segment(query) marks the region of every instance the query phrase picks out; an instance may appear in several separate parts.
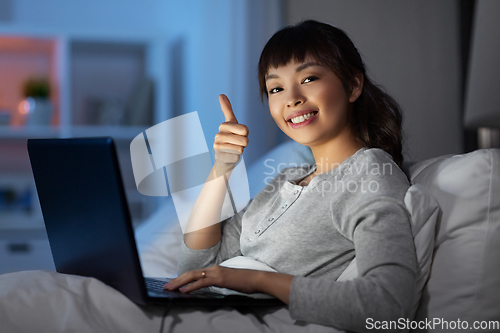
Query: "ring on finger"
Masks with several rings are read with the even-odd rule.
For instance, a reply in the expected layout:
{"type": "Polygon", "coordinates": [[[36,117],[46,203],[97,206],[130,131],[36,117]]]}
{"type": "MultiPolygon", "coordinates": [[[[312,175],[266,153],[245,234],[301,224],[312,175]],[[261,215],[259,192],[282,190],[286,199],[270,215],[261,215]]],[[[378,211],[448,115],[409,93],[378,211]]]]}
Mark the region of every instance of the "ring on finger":
{"type": "Polygon", "coordinates": [[[202,278],[202,279],[206,277],[206,272],[204,271],[201,272],[202,278]]]}

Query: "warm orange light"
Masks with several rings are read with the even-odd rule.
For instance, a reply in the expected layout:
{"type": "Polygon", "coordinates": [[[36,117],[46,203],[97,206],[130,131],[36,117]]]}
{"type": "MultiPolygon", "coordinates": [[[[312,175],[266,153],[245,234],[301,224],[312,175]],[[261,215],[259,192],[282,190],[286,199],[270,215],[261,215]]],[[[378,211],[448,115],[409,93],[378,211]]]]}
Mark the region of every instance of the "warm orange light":
{"type": "Polygon", "coordinates": [[[19,113],[24,115],[28,113],[30,113],[29,112],[31,108],[30,102],[28,100],[25,100],[21,101],[18,107],[18,109],[19,113]]]}

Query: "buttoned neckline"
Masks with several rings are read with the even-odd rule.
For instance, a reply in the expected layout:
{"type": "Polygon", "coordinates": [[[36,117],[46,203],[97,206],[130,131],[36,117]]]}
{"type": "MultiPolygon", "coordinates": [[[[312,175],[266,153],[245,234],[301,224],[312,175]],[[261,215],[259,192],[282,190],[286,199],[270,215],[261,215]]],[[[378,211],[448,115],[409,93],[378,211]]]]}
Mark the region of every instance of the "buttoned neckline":
{"type": "Polygon", "coordinates": [[[274,208],[270,215],[266,216],[266,218],[260,221],[254,230],[253,234],[250,234],[248,238],[249,241],[255,241],[259,237],[272,225],[277,222],[284,213],[292,207],[292,206],[299,198],[302,192],[304,192],[304,187],[285,182],[282,187],[280,191],[280,199],[273,204],[274,208]]]}
{"type": "MultiPolygon", "coordinates": [[[[316,175],[306,186],[297,185],[298,180],[304,179],[316,171],[317,165],[315,164],[311,165],[306,173],[295,179],[286,180],[279,191],[277,199],[273,204],[268,215],[261,220],[250,233],[247,238],[250,242],[256,241],[260,237],[274,224],[282,217],[285,212],[291,208],[295,203],[301,197],[302,193],[307,193],[315,191],[315,187],[325,180],[335,178],[339,173],[344,172],[351,167],[351,162],[358,158],[356,157],[368,148],[363,147],[344,161],[337,167],[334,169],[324,173],[316,175]]],[[[305,167],[301,170],[305,171],[305,167]]]]}
{"type": "Polygon", "coordinates": [[[290,191],[294,191],[298,188],[306,192],[308,191],[319,183],[327,178],[336,176],[340,171],[345,169],[349,167],[348,163],[357,158],[359,154],[369,149],[368,147],[363,147],[358,149],[354,154],[350,156],[342,162],[339,166],[332,170],[317,175],[310,180],[308,184],[303,186],[299,185],[300,181],[308,177],[317,170],[317,163],[312,164],[309,170],[306,174],[294,179],[290,179],[285,182],[282,187],[290,191]]]}

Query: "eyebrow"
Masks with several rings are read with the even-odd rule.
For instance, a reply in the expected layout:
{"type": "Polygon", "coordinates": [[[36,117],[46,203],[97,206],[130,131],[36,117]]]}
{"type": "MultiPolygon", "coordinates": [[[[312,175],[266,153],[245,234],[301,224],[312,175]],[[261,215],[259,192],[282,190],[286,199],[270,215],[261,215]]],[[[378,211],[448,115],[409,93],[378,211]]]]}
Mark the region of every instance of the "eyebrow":
{"type": "Polygon", "coordinates": [[[296,68],[296,72],[299,72],[309,67],[314,66],[321,66],[320,64],[313,62],[307,62],[309,63],[305,63],[300,65],[296,68]]]}
{"type": "MultiPolygon", "coordinates": [[[[296,68],[296,72],[299,72],[309,67],[314,66],[321,66],[320,64],[313,62],[307,62],[309,63],[304,63],[300,65],[296,68]]],[[[265,76],[265,81],[267,81],[269,79],[279,78],[280,77],[276,74],[269,74],[265,76]]]]}

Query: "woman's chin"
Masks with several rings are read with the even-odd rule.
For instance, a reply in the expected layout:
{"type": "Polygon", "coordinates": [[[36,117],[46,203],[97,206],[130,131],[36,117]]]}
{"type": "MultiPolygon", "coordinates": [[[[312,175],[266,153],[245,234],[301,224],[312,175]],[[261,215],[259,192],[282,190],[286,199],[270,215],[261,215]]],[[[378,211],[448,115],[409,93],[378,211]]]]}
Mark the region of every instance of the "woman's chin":
{"type": "Polygon", "coordinates": [[[299,138],[296,136],[287,135],[292,139],[292,140],[304,146],[306,146],[310,148],[314,145],[314,141],[316,140],[309,140],[305,138],[299,138]]]}

